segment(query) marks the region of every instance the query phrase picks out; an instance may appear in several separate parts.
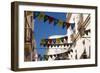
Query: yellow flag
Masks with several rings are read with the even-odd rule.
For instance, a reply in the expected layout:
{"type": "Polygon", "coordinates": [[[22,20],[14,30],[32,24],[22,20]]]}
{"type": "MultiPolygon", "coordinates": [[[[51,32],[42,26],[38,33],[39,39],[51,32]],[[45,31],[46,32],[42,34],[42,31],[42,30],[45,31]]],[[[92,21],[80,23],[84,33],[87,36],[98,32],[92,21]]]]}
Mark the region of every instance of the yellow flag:
{"type": "Polygon", "coordinates": [[[63,26],[63,21],[61,20],[59,20],[58,23],[59,26],[63,26]]]}
{"type": "Polygon", "coordinates": [[[60,43],[60,39],[58,37],[56,40],[56,43],[60,43]]]}
{"type": "Polygon", "coordinates": [[[40,13],[38,17],[39,20],[43,19],[45,15],[44,13],[40,13]]]}

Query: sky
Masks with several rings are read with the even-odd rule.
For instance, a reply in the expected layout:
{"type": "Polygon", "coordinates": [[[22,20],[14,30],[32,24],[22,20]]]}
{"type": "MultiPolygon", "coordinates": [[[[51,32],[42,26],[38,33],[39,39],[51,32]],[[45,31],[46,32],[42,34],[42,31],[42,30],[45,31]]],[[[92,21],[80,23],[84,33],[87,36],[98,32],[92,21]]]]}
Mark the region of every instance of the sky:
{"type": "MultiPolygon", "coordinates": [[[[44,48],[41,46],[40,45],[40,44],[41,39],[45,38],[43,39],[50,37],[48,36],[57,35],[65,35],[67,32],[66,28],[63,28],[58,25],[54,26],[52,22],[50,25],[48,21],[44,22],[43,20],[39,20],[38,18],[35,18],[34,25],[34,36],[36,44],[36,47],[37,53],[41,55],[42,56],[45,54],[46,50],[46,48],[44,48]]],[[[66,21],[66,13],[50,12],[44,12],[46,15],[51,16],[53,17],[61,20],[66,21]]]]}

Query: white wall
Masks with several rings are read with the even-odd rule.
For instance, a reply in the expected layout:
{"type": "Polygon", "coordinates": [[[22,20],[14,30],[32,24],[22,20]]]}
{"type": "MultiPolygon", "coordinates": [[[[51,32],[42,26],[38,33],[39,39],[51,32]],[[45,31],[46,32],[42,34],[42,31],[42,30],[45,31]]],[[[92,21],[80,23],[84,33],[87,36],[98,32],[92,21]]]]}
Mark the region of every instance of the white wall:
{"type": "MultiPolygon", "coordinates": [[[[10,44],[11,46],[11,40],[10,42],[11,38],[11,35],[10,37],[11,33],[11,14],[10,10],[11,6],[10,5],[11,1],[15,1],[13,0],[0,0],[0,73],[14,73],[14,72],[10,70],[10,61],[11,57],[10,56],[11,52],[11,48],[10,44]]],[[[65,72],[70,73],[87,73],[85,72],[92,73],[99,73],[100,71],[100,58],[98,58],[99,65],[97,66],[99,67],[92,67],[80,68],[76,68],[62,69],[48,70],[44,70],[34,71],[34,73],[43,73],[41,72],[46,73],[53,73],[58,72],[67,73],[65,72]]],[[[100,0],[19,0],[22,1],[30,1],[39,2],[54,3],[58,3],[65,4],[63,3],[68,4],[74,4],[89,5],[97,5],[99,8],[98,7],[99,11],[98,9],[99,12],[97,13],[100,13],[100,5],[99,6],[100,0]]],[[[100,56],[100,44],[98,47],[98,56],[100,56]]],[[[33,73],[33,71],[26,71],[25,73],[33,73]]],[[[98,37],[100,37],[100,34],[98,34],[98,37]]],[[[100,16],[100,14],[97,15],[100,16]]],[[[100,27],[100,25],[97,26],[100,27]]],[[[97,30],[100,31],[100,29],[97,30]]],[[[97,39],[100,40],[100,38],[97,39]]],[[[99,44],[100,42],[100,41],[98,42],[99,44]]],[[[100,22],[100,20],[99,22],[98,25],[100,22]]],[[[23,73],[25,72],[21,72],[23,73]]],[[[99,17],[98,18],[99,20],[99,17]]]]}

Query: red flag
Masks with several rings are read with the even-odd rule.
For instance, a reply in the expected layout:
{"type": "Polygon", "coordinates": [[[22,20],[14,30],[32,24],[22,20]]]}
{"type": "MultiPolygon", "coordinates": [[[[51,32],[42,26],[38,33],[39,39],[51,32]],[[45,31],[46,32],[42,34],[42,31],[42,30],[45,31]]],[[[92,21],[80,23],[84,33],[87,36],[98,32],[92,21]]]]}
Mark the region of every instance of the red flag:
{"type": "Polygon", "coordinates": [[[66,23],[67,27],[68,29],[70,25],[70,23],[66,23]]]}
{"type": "Polygon", "coordinates": [[[67,42],[68,37],[66,36],[65,38],[67,42]]]}
{"type": "Polygon", "coordinates": [[[49,21],[49,25],[50,24],[54,21],[54,18],[50,16],[48,17],[49,21]]]}
{"type": "Polygon", "coordinates": [[[47,44],[47,47],[51,46],[49,45],[51,44],[47,44]]]}
{"type": "Polygon", "coordinates": [[[49,43],[52,44],[52,39],[49,39],[49,43]]]}

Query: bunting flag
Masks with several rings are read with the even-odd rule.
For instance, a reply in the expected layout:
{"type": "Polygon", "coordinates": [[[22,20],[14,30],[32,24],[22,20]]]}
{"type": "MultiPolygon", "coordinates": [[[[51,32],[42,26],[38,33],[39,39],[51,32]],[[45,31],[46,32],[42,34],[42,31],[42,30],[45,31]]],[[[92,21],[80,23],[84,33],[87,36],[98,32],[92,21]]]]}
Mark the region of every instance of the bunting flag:
{"type": "Polygon", "coordinates": [[[71,23],[66,23],[67,29],[69,28],[70,24],[71,23]]]}
{"type": "Polygon", "coordinates": [[[61,38],[61,42],[64,42],[64,40],[65,39],[61,38]]]}
{"type": "Polygon", "coordinates": [[[40,12],[35,12],[34,15],[34,19],[39,16],[40,12]]]}
{"type": "Polygon", "coordinates": [[[59,26],[63,26],[63,21],[61,20],[59,20],[58,23],[59,26]]]}
{"type": "Polygon", "coordinates": [[[70,51],[71,52],[73,52],[72,48],[70,51]]]}
{"type": "Polygon", "coordinates": [[[42,39],[40,43],[43,44],[52,44],[52,41],[55,45],[57,43],[64,42],[64,38],[67,42],[68,37],[67,36],[65,37],[53,39],[42,39]]]}
{"type": "Polygon", "coordinates": [[[89,32],[90,34],[90,29],[84,31],[87,36],[89,32]]]}
{"type": "Polygon", "coordinates": [[[53,39],[54,45],[56,43],[56,39],[53,39]]]}
{"type": "Polygon", "coordinates": [[[69,44],[66,45],[69,46],[69,44]]]}
{"type": "MultiPolygon", "coordinates": [[[[64,48],[66,45],[66,44],[64,44],[64,48]]],[[[67,46],[68,46],[69,45],[67,45],[67,46]]]]}
{"type": "Polygon", "coordinates": [[[46,44],[45,40],[43,38],[41,41],[42,44],[46,44]]]}
{"type": "Polygon", "coordinates": [[[88,33],[89,32],[85,31],[86,35],[88,35],[88,33]]]}
{"type": "Polygon", "coordinates": [[[75,26],[75,23],[71,23],[71,29],[73,30],[75,26]]]}
{"type": "Polygon", "coordinates": [[[54,17],[54,25],[58,24],[58,19],[55,19],[54,17]]]}
{"type": "Polygon", "coordinates": [[[40,13],[38,16],[38,18],[39,20],[44,19],[44,15],[45,17],[44,13],[40,13]]]}
{"type": "Polygon", "coordinates": [[[57,38],[56,41],[56,43],[60,43],[60,38],[57,38]]]}
{"type": "Polygon", "coordinates": [[[63,28],[67,27],[68,30],[69,26],[71,26],[72,30],[75,26],[75,23],[68,23],[59,19],[57,19],[53,17],[49,16],[42,12],[34,12],[34,16],[33,14],[35,20],[36,16],[39,20],[44,20],[44,22],[49,21],[49,24],[51,24],[52,22],[54,26],[58,24],[58,26],[62,27],[63,28]],[[55,23],[53,23],[53,22],[54,22],[55,23]]]}
{"type": "Polygon", "coordinates": [[[52,43],[52,39],[49,39],[49,43],[52,43]]]}
{"type": "Polygon", "coordinates": [[[49,56],[52,58],[52,55],[49,56]]]}
{"type": "Polygon", "coordinates": [[[49,22],[50,25],[54,20],[53,17],[49,16],[48,18],[49,22]]]}
{"type": "Polygon", "coordinates": [[[54,54],[54,57],[58,56],[54,54]]]}
{"type": "Polygon", "coordinates": [[[52,47],[52,46],[58,46],[59,47],[59,45],[62,46],[61,42],[65,43],[63,44],[65,47],[66,45],[69,46],[69,45],[72,45],[67,43],[68,37],[67,36],[66,37],[62,37],[62,38],[56,38],[56,39],[43,39],[41,40],[40,45],[45,47],[46,46],[49,47],[50,46],[52,47]],[[66,40],[66,42],[65,41],[66,40]],[[67,44],[66,43],[67,43],[67,44]]]}
{"type": "Polygon", "coordinates": [[[44,17],[44,21],[45,23],[48,19],[48,16],[46,14],[44,17]]]}
{"type": "Polygon", "coordinates": [[[66,36],[65,39],[66,40],[69,38],[66,36]]]}
{"type": "Polygon", "coordinates": [[[66,22],[63,22],[62,28],[65,28],[66,26],[66,22]]]}
{"type": "Polygon", "coordinates": [[[51,46],[49,45],[51,44],[47,44],[47,47],[51,46]]]}
{"type": "Polygon", "coordinates": [[[44,59],[47,60],[48,60],[49,56],[48,55],[44,55],[44,59]]]}
{"type": "MultiPolygon", "coordinates": [[[[68,51],[61,53],[58,54],[58,53],[53,54],[49,55],[44,55],[44,58],[47,60],[49,60],[49,57],[55,60],[61,60],[66,58],[62,55],[65,55],[67,59],[69,59],[68,54],[69,54],[74,51],[71,49],[68,50],[68,51]],[[62,58],[59,57],[63,56],[62,57],[62,58]]],[[[75,57],[76,59],[76,56],[75,57]]]]}

